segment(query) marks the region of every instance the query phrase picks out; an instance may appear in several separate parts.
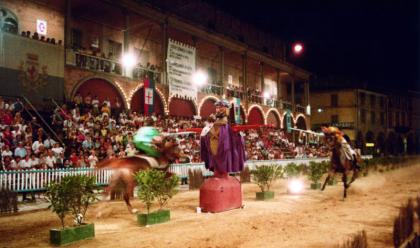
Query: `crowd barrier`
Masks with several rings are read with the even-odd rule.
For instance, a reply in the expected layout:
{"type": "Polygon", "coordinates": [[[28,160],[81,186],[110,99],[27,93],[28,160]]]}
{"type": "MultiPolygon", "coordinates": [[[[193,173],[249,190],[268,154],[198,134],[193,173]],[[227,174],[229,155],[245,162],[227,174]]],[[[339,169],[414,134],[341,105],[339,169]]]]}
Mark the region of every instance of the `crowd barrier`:
{"type": "MultiPolygon", "coordinates": [[[[45,190],[47,185],[52,182],[61,180],[61,178],[67,175],[72,175],[83,174],[96,176],[96,182],[98,186],[103,186],[108,184],[109,179],[112,174],[112,170],[97,170],[90,168],[70,168],[66,169],[31,170],[5,171],[0,171],[0,188],[7,188],[10,190],[17,192],[21,192],[40,191],[45,190]]],[[[290,163],[303,164],[308,165],[310,161],[319,162],[330,160],[327,158],[302,158],[300,159],[265,160],[248,160],[245,165],[251,170],[260,165],[276,165],[285,166],[290,163]]],[[[188,163],[186,164],[172,164],[169,169],[169,171],[176,174],[181,178],[188,178],[188,170],[201,170],[204,176],[212,176],[214,172],[205,169],[204,163],[188,163]]],[[[363,159],[368,159],[372,156],[364,156],[363,159]]]]}

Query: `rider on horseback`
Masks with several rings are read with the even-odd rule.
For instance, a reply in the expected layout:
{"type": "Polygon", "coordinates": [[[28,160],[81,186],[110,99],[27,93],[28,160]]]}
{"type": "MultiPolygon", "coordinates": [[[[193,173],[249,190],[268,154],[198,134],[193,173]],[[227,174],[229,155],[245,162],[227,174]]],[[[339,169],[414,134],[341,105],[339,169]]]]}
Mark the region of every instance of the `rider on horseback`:
{"type": "Polygon", "coordinates": [[[336,141],[341,144],[341,149],[346,158],[352,161],[353,166],[358,170],[362,168],[358,165],[357,160],[357,154],[352,148],[349,143],[349,139],[347,135],[343,134],[337,127],[330,126],[330,127],[323,126],[321,128],[326,137],[335,137],[336,141]]]}
{"type": "Polygon", "coordinates": [[[149,118],[147,118],[145,122],[145,126],[141,127],[136,133],[133,138],[133,141],[137,149],[145,154],[156,158],[160,156],[160,151],[159,147],[162,142],[162,137],[158,129],[153,126],[153,119],[149,118]]]}

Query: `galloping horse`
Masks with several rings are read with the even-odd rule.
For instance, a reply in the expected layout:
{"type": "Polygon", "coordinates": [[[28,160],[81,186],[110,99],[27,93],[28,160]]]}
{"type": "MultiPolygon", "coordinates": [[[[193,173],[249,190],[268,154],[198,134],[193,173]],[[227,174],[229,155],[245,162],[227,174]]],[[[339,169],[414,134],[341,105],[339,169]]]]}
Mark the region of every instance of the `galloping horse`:
{"type": "Polygon", "coordinates": [[[130,157],[117,158],[101,161],[97,166],[98,169],[112,169],[113,173],[110,179],[109,185],[105,190],[105,194],[108,195],[115,190],[117,186],[122,184],[124,189],[123,197],[128,209],[131,213],[135,213],[130,203],[129,199],[133,195],[136,184],[134,174],[142,170],[146,170],[152,168],[156,168],[166,172],[169,167],[170,163],[183,156],[183,155],[176,141],[167,137],[162,140],[161,144],[158,146],[161,156],[155,159],[154,158],[142,155],[138,155],[130,157]]]}
{"type": "MultiPolygon", "coordinates": [[[[350,187],[351,183],[355,181],[358,176],[359,170],[348,157],[343,154],[342,143],[338,140],[342,137],[333,133],[332,134],[325,132],[325,138],[327,145],[332,151],[331,160],[331,164],[329,170],[328,175],[321,189],[323,191],[327,183],[337,172],[342,173],[342,178],[344,189],[343,198],[346,198],[347,194],[347,189],[350,187]],[[351,178],[350,182],[347,182],[349,172],[353,172],[352,178],[351,178]]],[[[361,158],[358,153],[356,156],[357,163],[361,163],[361,158]]]]}

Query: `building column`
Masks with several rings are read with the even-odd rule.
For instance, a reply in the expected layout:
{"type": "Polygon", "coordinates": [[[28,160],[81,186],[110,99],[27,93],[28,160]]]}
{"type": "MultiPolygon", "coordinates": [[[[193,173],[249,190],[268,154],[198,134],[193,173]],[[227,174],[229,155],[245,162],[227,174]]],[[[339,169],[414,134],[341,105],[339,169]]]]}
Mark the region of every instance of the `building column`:
{"type": "Polygon", "coordinates": [[[72,13],[71,4],[71,0],[66,0],[65,3],[65,9],[66,7],[65,14],[65,21],[64,25],[65,25],[64,37],[64,41],[65,49],[70,49],[71,43],[71,25],[72,13]]]}
{"type": "MultiPolygon", "coordinates": [[[[129,30],[130,26],[129,19],[129,13],[126,9],[125,11],[124,9],[123,14],[125,18],[125,21],[123,33],[123,51],[122,56],[123,56],[129,52],[129,30]]],[[[131,71],[129,71],[125,68],[123,66],[123,75],[126,76],[131,77],[131,71]]]]}
{"type": "Polygon", "coordinates": [[[276,76],[277,92],[277,99],[276,99],[278,103],[277,108],[281,107],[282,96],[281,95],[282,91],[281,90],[281,82],[280,73],[280,69],[277,68],[276,71],[276,76]]]}
{"type": "Polygon", "coordinates": [[[226,89],[227,83],[224,79],[224,49],[223,47],[219,47],[219,51],[220,51],[219,55],[220,55],[219,59],[220,73],[219,78],[220,86],[224,87],[222,89],[223,92],[221,93],[223,94],[225,87],[226,89]]]}
{"type": "Polygon", "coordinates": [[[292,102],[292,111],[294,114],[296,110],[295,101],[295,79],[293,74],[291,85],[291,93],[292,97],[291,95],[292,100],[291,98],[292,102]]]}
{"type": "Polygon", "coordinates": [[[304,83],[304,99],[305,107],[310,104],[309,95],[309,83],[310,82],[306,81],[304,83]]]}
{"type": "Polygon", "coordinates": [[[243,83],[242,81],[243,93],[244,99],[246,103],[248,102],[247,89],[248,85],[247,84],[247,52],[245,51],[242,55],[242,73],[243,83]]]}
{"type": "Polygon", "coordinates": [[[260,62],[260,85],[261,93],[265,92],[264,91],[264,63],[262,62],[260,62]]]}
{"type": "Polygon", "coordinates": [[[162,70],[162,78],[161,83],[165,85],[168,85],[167,70],[167,56],[168,36],[168,29],[167,20],[161,25],[162,35],[162,43],[161,50],[162,58],[161,62],[162,70]]]}

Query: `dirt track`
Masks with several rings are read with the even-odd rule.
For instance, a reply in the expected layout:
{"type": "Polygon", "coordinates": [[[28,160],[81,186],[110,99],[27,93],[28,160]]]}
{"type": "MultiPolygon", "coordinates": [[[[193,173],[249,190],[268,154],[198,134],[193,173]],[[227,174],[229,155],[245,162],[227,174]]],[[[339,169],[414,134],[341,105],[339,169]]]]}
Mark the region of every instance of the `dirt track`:
{"type": "MultiPolygon", "coordinates": [[[[104,202],[93,205],[89,212],[88,220],[95,222],[96,238],[65,247],[266,247],[334,247],[359,230],[366,230],[370,247],[392,247],[392,227],[393,219],[398,213],[398,207],[410,197],[414,197],[420,193],[420,164],[388,172],[372,174],[365,178],[358,179],[351,187],[347,201],[341,201],[342,185],[328,186],[324,192],[308,190],[302,195],[296,196],[286,194],[285,181],[281,180],[275,185],[276,199],[268,202],[259,202],[254,200],[257,187],[253,184],[243,184],[245,208],[217,214],[196,214],[195,209],[198,205],[198,191],[185,191],[178,194],[170,203],[172,219],[168,223],[147,227],[136,226],[135,216],[128,213],[123,202],[104,202]],[[95,217],[100,213],[102,217],[95,217]]],[[[48,229],[59,226],[59,219],[48,210],[5,217],[0,217],[0,247],[49,247],[48,229]]],[[[135,199],[134,206],[141,208],[141,203],[135,199]]]]}

